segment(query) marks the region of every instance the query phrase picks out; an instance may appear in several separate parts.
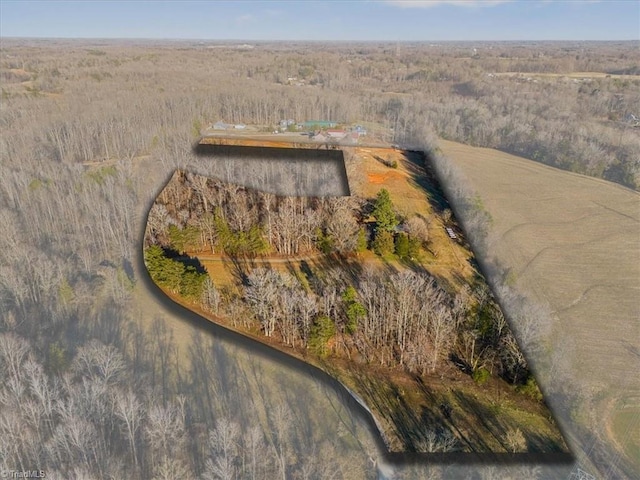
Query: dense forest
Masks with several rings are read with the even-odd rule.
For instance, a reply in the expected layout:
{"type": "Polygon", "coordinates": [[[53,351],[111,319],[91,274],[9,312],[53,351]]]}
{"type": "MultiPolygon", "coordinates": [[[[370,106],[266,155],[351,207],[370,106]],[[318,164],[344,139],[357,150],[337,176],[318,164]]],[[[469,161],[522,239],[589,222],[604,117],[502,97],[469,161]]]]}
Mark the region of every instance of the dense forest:
{"type": "Polygon", "coordinates": [[[32,134],[55,160],[67,162],[131,157],[155,148],[176,155],[175,140],[197,134],[206,125],[222,119],[228,122],[273,126],[283,119],[323,119],[341,122],[371,122],[389,131],[396,142],[415,143],[418,138],[428,138],[435,148],[437,136],[479,146],[497,148],[556,167],[603,178],[634,188],[640,186],[640,143],[634,118],[640,118],[640,83],[634,42],[611,43],[449,44],[433,46],[424,44],[380,45],[376,44],[315,46],[258,44],[253,49],[211,48],[205,44],[153,45],[133,48],[110,44],[45,46],[37,41],[15,47],[6,39],[4,50],[11,49],[0,65],[3,104],[7,107],[1,123],[5,132],[33,129],[32,134]],[[40,55],[42,46],[48,50],[47,57],[40,55]],[[597,72],[579,76],[573,72],[597,72]]]}
{"type": "MultiPolygon", "coordinates": [[[[2,39],[0,50],[0,217],[3,228],[0,243],[0,470],[46,470],[48,478],[175,478],[180,470],[200,478],[374,478],[381,461],[368,433],[331,402],[329,394],[289,373],[286,378],[253,360],[234,364],[242,354],[220,341],[194,336],[187,368],[179,363],[177,341],[153,308],[136,304],[148,293],[137,266],[144,219],[167,173],[195,162],[190,147],[207,124],[218,120],[273,125],[284,118],[362,121],[374,136],[435,149],[438,136],[507,150],[545,163],[605,178],[637,189],[640,142],[629,115],[638,116],[640,98],[637,74],[637,43],[605,43],[465,44],[259,45],[245,51],[230,45],[214,48],[190,42],[129,44],[120,42],[2,39]],[[229,378],[245,379],[266,377],[275,384],[273,393],[260,390],[262,402],[249,401],[229,378]],[[285,385],[324,408],[319,416],[276,388],[285,385]],[[602,72],[606,75],[583,80],[562,76],[575,71],[602,72]],[[141,322],[151,314],[154,328],[145,330],[141,322]],[[287,84],[292,75],[305,80],[302,86],[287,84]],[[558,77],[533,75],[552,72],[558,77]]],[[[496,466],[412,466],[398,470],[397,478],[451,477],[496,478],[496,466]]],[[[513,475],[528,478],[567,478],[567,468],[511,464],[513,475]]],[[[579,407],[576,385],[566,378],[566,388],[554,396],[568,413],[579,407]]]]}
{"type": "Polygon", "coordinates": [[[493,374],[515,384],[528,384],[529,390],[537,391],[524,357],[488,287],[478,273],[473,283],[444,290],[419,261],[429,247],[427,222],[419,215],[403,217],[396,212],[388,191],[383,187],[372,200],[359,197],[283,197],[228,184],[179,171],[171,179],[150,210],[145,239],[145,262],[154,282],[212,312],[231,317],[228,321],[277,339],[286,346],[311,351],[321,356],[332,354],[386,367],[401,367],[412,373],[423,375],[434,372],[452,357],[477,379],[493,374]],[[189,265],[189,258],[203,252],[218,253],[232,260],[238,268],[239,289],[221,291],[199,265],[189,265]],[[329,266],[311,271],[308,262],[303,277],[250,263],[265,256],[269,258],[310,258],[325,255],[329,266]],[[358,255],[369,249],[380,257],[400,260],[406,267],[393,273],[359,261],[358,255]]]}

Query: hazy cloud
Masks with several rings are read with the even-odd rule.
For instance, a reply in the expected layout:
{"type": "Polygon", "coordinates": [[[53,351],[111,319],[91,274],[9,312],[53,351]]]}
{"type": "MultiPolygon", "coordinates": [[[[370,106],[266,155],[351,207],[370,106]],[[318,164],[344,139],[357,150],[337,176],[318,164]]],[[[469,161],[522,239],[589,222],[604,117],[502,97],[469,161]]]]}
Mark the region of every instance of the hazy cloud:
{"type": "Polygon", "coordinates": [[[273,9],[265,9],[264,12],[267,17],[274,18],[279,18],[284,16],[284,12],[283,10],[273,9]]]}
{"type": "Polygon", "coordinates": [[[244,14],[239,16],[235,18],[236,24],[240,25],[247,24],[252,22],[256,19],[253,15],[249,14],[244,14]]]}
{"type": "Polygon", "coordinates": [[[404,8],[430,8],[443,5],[451,5],[463,7],[488,7],[511,2],[514,0],[386,0],[387,4],[404,8]]]}

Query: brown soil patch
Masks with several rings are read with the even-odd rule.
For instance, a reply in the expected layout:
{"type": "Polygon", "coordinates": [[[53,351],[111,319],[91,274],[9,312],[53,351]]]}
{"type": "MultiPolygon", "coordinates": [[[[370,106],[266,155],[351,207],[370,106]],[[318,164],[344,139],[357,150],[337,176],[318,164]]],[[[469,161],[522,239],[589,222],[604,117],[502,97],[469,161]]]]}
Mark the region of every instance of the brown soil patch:
{"type": "Polygon", "coordinates": [[[216,138],[210,137],[202,140],[204,141],[200,142],[204,144],[227,145],[250,146],[272,147],[289,148],[294,148],[292,142],[272,141],[260,140],[248,138],[216,138]]]}
{"type": "Polygon", "coordinates": [[[384,184],[388,183],[392,179],[402,178],[402,176],[396,172],[391,171],[384,174],[376,173],[371,173],[367,174],[368,182],[374,184],[384,184]]]}
{"type": "Polygon", "coordinates": [[[200,142],[202,144],[225,145],[244,146],[267,147],[290,148],[303,148],[316,149],[322,147],[324,148],[324,144],[309,142],[308,137],[300,136],[283,136],[282,140],[275,140],[272,135],[265,135],[262,139],[260,135],[246,136],[230,136],[226,137],[216,136],[203,137],[200,142]]]}

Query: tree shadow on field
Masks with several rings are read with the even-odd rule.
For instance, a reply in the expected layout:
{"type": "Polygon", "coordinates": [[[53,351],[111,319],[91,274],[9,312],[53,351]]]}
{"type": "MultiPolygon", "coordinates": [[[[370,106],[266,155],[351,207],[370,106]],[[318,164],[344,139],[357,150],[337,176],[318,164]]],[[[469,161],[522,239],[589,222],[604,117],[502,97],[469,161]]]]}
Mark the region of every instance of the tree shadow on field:
{"type": "Polygon", "coordinates": [[[403,163],[410,177],[412,184],[418,186],[424,190],[426,199],[429,204],[436,213],[441,214],[445,209],[450,209],[450,205],[442,189],[432,165],[431,160],[426,153],[419,151],[406,151],[403,153],[404,159],[403,163]]]}
{"type": "Polygon", "coordinates": [[[205,267],[200,261],[197,257],[192,257],[184,252],[182,253],[170,247],[163,246],[162,249],[165,257],[177,262],[181,263],[185,267],[193,267],[197,273],[208,273],[205,267]]]}
{"type": "MultiPolygon", "coordinates": [[[[440,395],[436,395],[425,383],[422,378],[416,375],[414,378],[421,391],[429,401],[428,407],[423,406],[422,417],[433,426],[434,431],[442,430],[444,428],[452,432],[461,444],[471,449],[473,445],[461,429],[456,421],[457,416],[454,408],[447,397],[440,395]]],[[[480,446],[488,452],[488,447],[481,442],[480,446]]]]}
{"type": "Polygon", "coordinates": [[[469,433],[469,437],[474,443],[482,445],[486,449],[490,449],[489,445],[483,440],[487,432],[494,438],[496,443],[502,447],[501,451],[508,451],[504,438],[506,434],[506,428],[502,423],[497,413],[491,410],[467,394],[456,390],[451,393],[456,402],[458,408],[470,415],[472,419],[477,422],[476,425],[459,417],[460,422],[469,433]],[[481,433],[484,429],[485,434],[481,433]]]}
{"type": "Polygon", "coordinates": [[[528,429],[525,434],[527,445],[527,450],[534,452],[562,452],[567,448],[557,441],[547,436],[532,432],[528,429]]]}
{"type": "Polygon", "coordinates": [[[315,277],[315,276],[310,266],[306,260],[302,260],[299,264],[299,269],[300,271],[304,276],[308,284],[311,285],[312,281],[315,277]]]}
{"type": "Polygon", "coordinates": [[[91,336],[97,336],[104,344],[122,345],[123,331],[122,327],[126,322],[126,315],[122,307],[115,304],[107,303],[97,310],[94,317],[95,319],[89,330],[91,336]]]}
{"type": "Polygon", "coordinates": [[[400,449],[408,453],[417,453],[421,454],[428,453],[423,450],[429,432],[443,431],[448,429],[442,415],[438,409],[438,402],[435,395],[425,387],[427,402],[421,404],[419,409],[409,404],[405,395],[404,389],[390,382],[377,381],[369,375],[363,372],[358,372],[353,377],[357,387],[358,393],[362,395],[365,402],[385,420],[389,423],[400,441],[400,449]]]}
{"type": "Polygon", "coordinates": [[[550,453],[561,453],[566,452],[566,448],[557,441],[539,432],[523,421],[518,421],[517,424],[510,425],[511,415],[507,415],[502,409],[500,405],[490,405],[482,403],[470,395],[459,391],[454,391],[453,395],[459,408],[472,414],[474,421],[478,423],[475,428],[468,421],[466,427],[477,442],[482,437],[487,437],[487,432],[506,453],[511,449],[507,439],[507,433],[513,428],[517,428],[523,433],[526,443],[523,447],[523,453],[543,454],[550,453]]]}
{"type": "Polygon", "coordinates": [[[351,283],[355,283],[361,277],[363,270],[363,264],[356,259],[340,254],[334,254],[330,260],[334,265],[336,264],[340,266],[342,270],[346,272],[351,282],[351,283]]]}
{"type": "Polygon", "coordinates": [[[304,261],[299,262],[299,270],[305,277],[312,287],[321,276],[323,272],[330,272],[338,270],[352,284],[356,284],[362,274],[363,266],[361,262],[349,256],[334,252],[329,254],[316,255],[310,262],[304,261]]]}
{"type": "Polygon", "coordinates": [[[227,256],[232,266],[231,272],[232,276],[237,283],[244,286],[249,286],[248,276],[253,269],[256,268],[256,263],[253,257],[233,255],[227,256]]]}

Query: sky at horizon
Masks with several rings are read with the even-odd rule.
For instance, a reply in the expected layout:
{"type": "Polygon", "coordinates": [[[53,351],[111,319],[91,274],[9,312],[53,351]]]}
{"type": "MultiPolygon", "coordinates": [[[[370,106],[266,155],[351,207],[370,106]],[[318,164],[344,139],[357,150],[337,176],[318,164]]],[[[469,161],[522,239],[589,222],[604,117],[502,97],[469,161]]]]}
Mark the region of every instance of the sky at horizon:
{"type": "Polygon", "coordinates": [[[362,0],[338,1],[182,1],[58,1],[0,0],[0,36],[5,37],[236,40],[267,41],[271,40],[402,41],[617,40],[640,40],[640,0],[399,0],[377,1],[362,0]]]}

